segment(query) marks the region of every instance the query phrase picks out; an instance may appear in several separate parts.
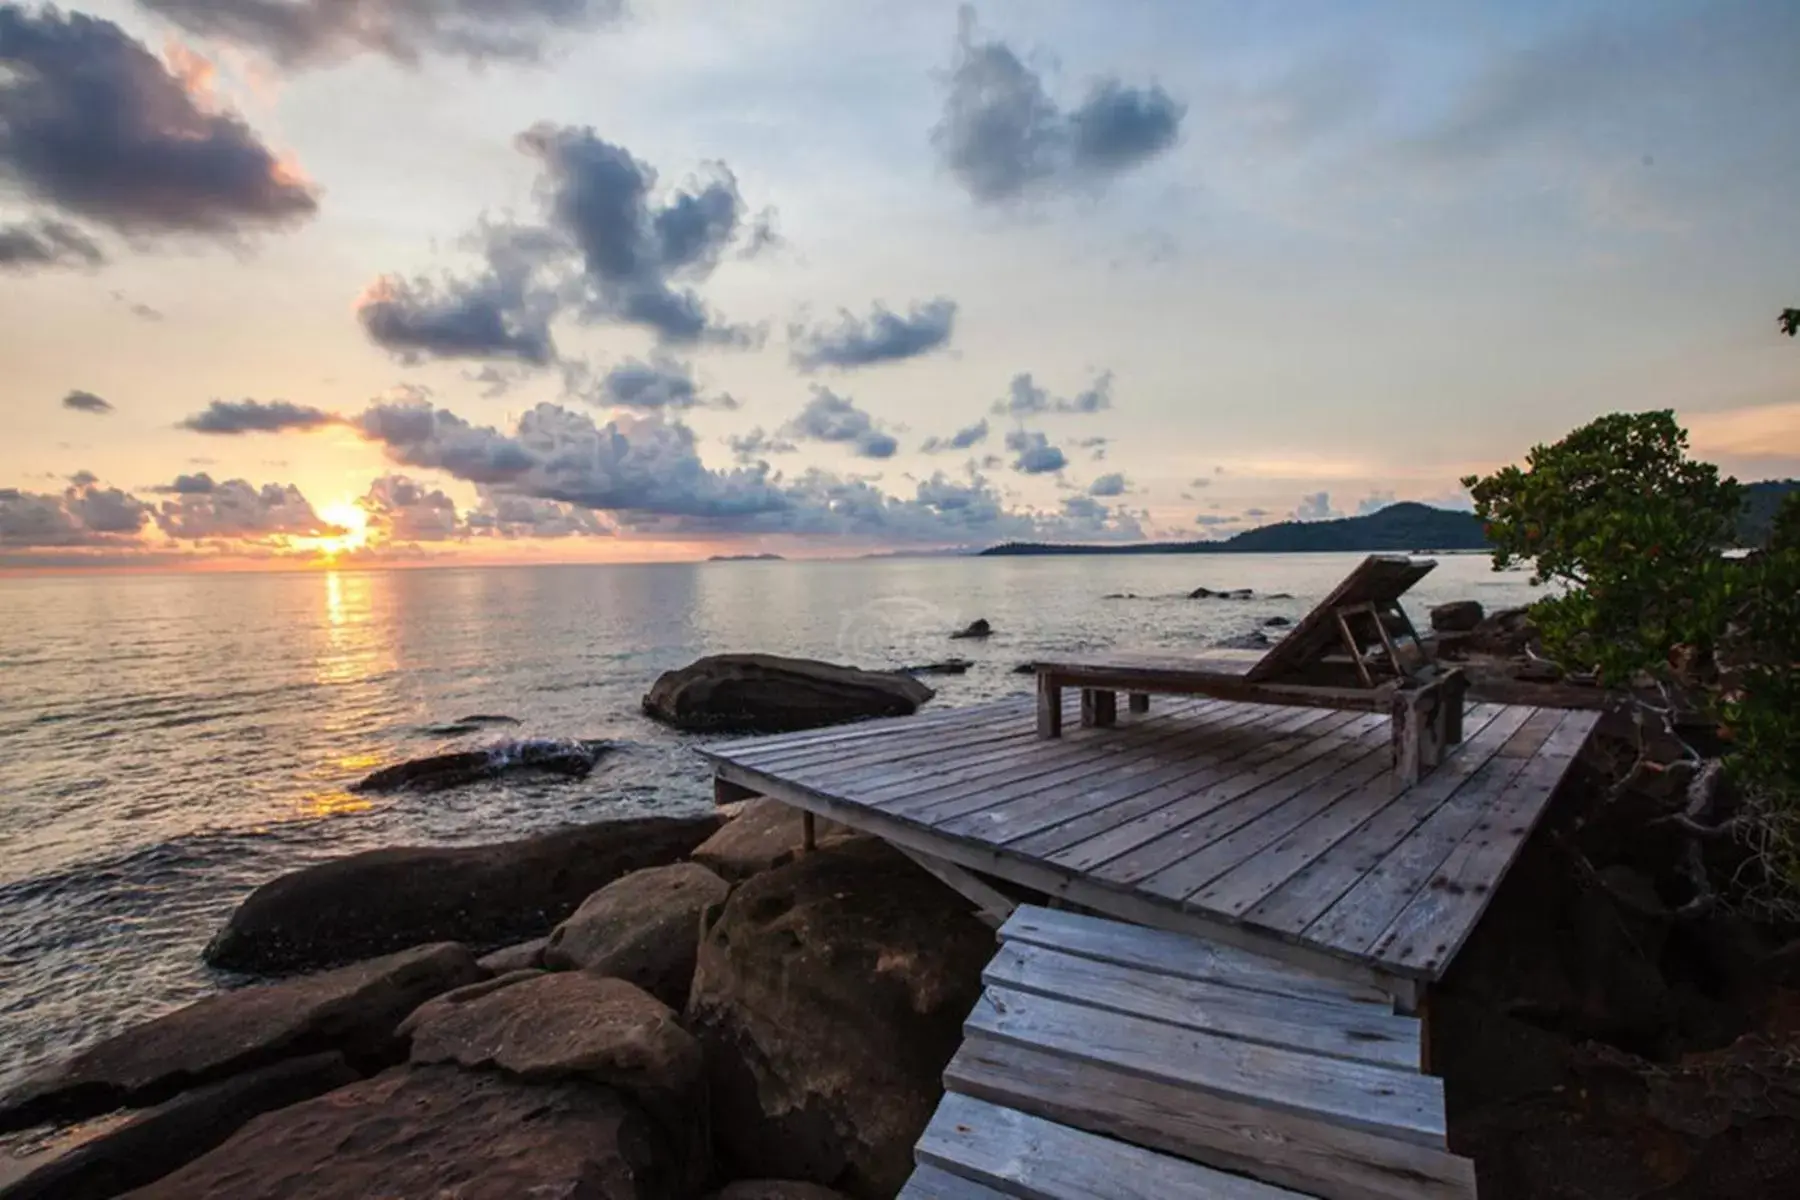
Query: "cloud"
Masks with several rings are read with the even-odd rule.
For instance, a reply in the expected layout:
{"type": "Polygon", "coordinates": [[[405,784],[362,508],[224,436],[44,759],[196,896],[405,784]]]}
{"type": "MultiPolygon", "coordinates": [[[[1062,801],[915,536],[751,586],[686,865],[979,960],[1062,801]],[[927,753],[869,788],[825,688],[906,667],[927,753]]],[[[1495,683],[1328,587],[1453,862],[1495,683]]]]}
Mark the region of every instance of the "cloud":
{"type": "Polygon", "coordinates": [[[812,400],[782,429],[788,436],[851,446],[857,456],[878,459],[890,458],[897,452],[898,442],[893,436],[878,429],[872,417],[855,406],[854,402],[823,387],[814,386],[812,400]]]}
{"type": "Polygon", "coordinates": [[[116,488],[101,488],[91,474],[83,471],[72,478],[70,486],[61,493],[32,493],[10,488],[0,488],[0,546],[20,548],[124,545],[134,541],[148,519],[149,505],[116,488]]]}
{"type": "Polygon", "coordinates": [[[1395,503],[1395,493],[1391,490],[1376,490],[1358,502],[1357,515],[1370,515],[1395,503]]]}
{"type": "Polygon", "coordinates": [[[1079,495],[1065,498],[1062,503],[1064,514],[1081,519],[1104,518],[1108,511],[1107,506],[1089,496],[1079,495]]]}
{"type": "Polygon", "coordinates": [[[820,327],[809,331],[798,325],[790,326],[791,359],[804,372],[826,367],[847,369],[922,356],[947,345],[952,337],[958,305],[945,296],[914,305],[904,317],[876,302],[866,320],[842,310],[836,327],[820,327]]]}
{"type": "Polygon", "coordinates": [[[62,408],[98,415],[104,415],[115,411],[113,404],[94,393],[82,390],[72,390],[61,400],[62,408]]]}
{"type": "Polygon", "coordinates": [[[403,475],[390,473],[373,480],[366,494],[356,503],[368,516],[369,527],[383,536],[384,540],[407,542],[439,542],[459,537],[465,532],[454,501],[443,491],[430,488],[403,475]]]}
{"type": "Polygon", "coordinates": [[[566,503],[529,497],[488,492],[479,507],[467,515],[466,528],[471,535],[507,538],[556,538],[574,536],[611,536],[616,531],[593,510],[566,503]]]}
{"type": "Polygon", "coordinates": [[[484,269],[472,277],[436,279],[385,275],[377,279],[357,302],[357,315],[370,339],[406,362],[418,362],[427,358],[505,359],[540,367],[555,360],[556,352],[550,326],[560,302],[554,290],[539,278],[548,258],[556,253],[556,240],[544,231],[512,226],[484,227],[473,239],[485,259],[484,269]]]}
{"type": "Polygon", "coordinates": [[[58,220],[42,218],[0,225],[0,269],[23,272],[46,268],[91,268],[104,263],[105,256],[99,245],[77,226],[58,220]]]}
{"type": "Polygon", "coordinates": [[[313,216],[319,206],[316,190],[260,140],[240,116],[208,107],[203,76],[173,70],[111,21],[47,8],[34,15],[17,4],[0,4],[0,174],[32,197],[63,212],[79,215],[130,235],[197,234],[234,238],[254,228],[286,226],[313,216]]]}
{"type": "Polygon", "coordinates": [[[380,54],[411,65],[427,54],[441,54],[479,62],[491,60],[533,61],[566,36],[598,27],[619,17],[626,6],[621,0],[385,0],[139,0],[146,6],[192,33],[253,47],[286,66],[308,66],[338,61],[362,53],[380,54]]]}
{"type": "Polygon", "coordinates": [[[977,422],[958,430],[948,438],[932,437],[927,438],[920,448],[921,452],[929,454],[955,450],[966,450],[986,440],[990,432],[989,422],[984,418],[977,422]]]}
{"type": "Polygon", "coordinates": [[[1008,432],[1005,442],[1007,449],[1017,455],[1012,464],[1014,471],[1026,474],[1041,474],[1059,472],[1067,466],[1067,458],[1059,448],[1049,443],[1045,434],[1021,429],[1008,432]]]}
{"type": "Polygon", "coordinates": [[[1018,373],[1010,382],[1007,396],[994,402],[990,410],[996,415],[1020,417],[1047,414],[1091,414],[1111,408],[1113,372],[1105,371],[1098,375],[1090,386],[1072,398],[1054,397],[1047,390],[1036,384],[1031,373],[1018,373]]]}
{"type": "Polygon", "coordinates": [[[1303,495],[1301,501],[1292,514],[1292,519],[1300,521],[1318,521],[1338,518],[1343,515],[1331,507],[1329,492],[1324,491],[1303,495]]]}
{"type": "Polygon", "coordinates": [[[283,401],[262,402],[248,399],[241,401],[212,401],[205,410],[180,422],[177,427],[204,434],[232,436],[256,432],[278,432],[290,430],[309,430],[343,422],[341,417],[317,408],[283,401]]]}
{"type": "Polygon", "coordinates": [[[797,452],[798,446],[792,441],[779,435],[770,435],[759,426],[753,428],[746,434],[729,436],[726,441],[734,456],[742,463],[754,462],[769,454],[783,454],[797,452]]]}
{"type": "Polygon", "coordinates": [[[1127,489],[1127,480],[1122,473],[1115,472],[1101,475],[1093,481],[1088,490],[1088,495],[1096,497],[1114,497],[1124,494],[1127,489]]]}
{"type": "Polygon", "coordinates": [[[257,540],[279,535],[317,537],[344,533],[344,529],[321,519],[303,494],[293,485],[268,484],[259,488],[243,479],[229,479],[198,490],[174,491],[174,498],[163,501],[154,515],[157,525],[168,537],[185,540],[226,539],[257,540]]]}
{"type": "Polygon", "coordinates": [[[1067,112],[1047,93],[1042,80],[1003,40],[977,40],[973,8],[965,5],[960,11],[957,53],[950,73],[942,118],[930,136],[949,172],[980,203],[1007,203],[1031,193],[1098,186],[1169,149],[1177,140],[1186,108],[1160,87],[1135,88],[1109,77],[1095,82],[1080,105],[1067,112]]]}
{"type": "Polygon", "coordinates": [[[1213,528],[1235,524],[1238,518],[1208,513],[1203,513],[1196,516],[1194,524],[1204,527],[1213,528]]]}
{"type": "Polygon", "coordinates": [[[566,364],[564,368],[565,389],[572,395],[601,407],[623,407],[647,410],[682,410],[700,407],[735,410],[738,402],[729,395],[710,397],[703,395],[693,377],[691,365],[662,355],[653,355],[649,361],[626,359],[595,380],[592,369],[585,364],[566,364]]]}
{"type": "Polygon", "coordinates": [[[204,472],[178,475],[171,484],[162,485],[149,490],[164,494],[193,495],[208,494],[215,490],[217,485],[210,475],[204,472]]]}
{"type": "Polygon", "coordinates": [[[1189,486],[1196,489],[1203,489],[1212,486],[1214,481],[1213,477],[1205,476],[1200,476],[1191,480],[1189,486]]]}
{"type": "Polygon", "coordinates": [[[1272,515],[1268,510],[1258,507],[1253,507],[1245,510],[1242,515],[1248,519],[1259,520],[1272,515]]]}

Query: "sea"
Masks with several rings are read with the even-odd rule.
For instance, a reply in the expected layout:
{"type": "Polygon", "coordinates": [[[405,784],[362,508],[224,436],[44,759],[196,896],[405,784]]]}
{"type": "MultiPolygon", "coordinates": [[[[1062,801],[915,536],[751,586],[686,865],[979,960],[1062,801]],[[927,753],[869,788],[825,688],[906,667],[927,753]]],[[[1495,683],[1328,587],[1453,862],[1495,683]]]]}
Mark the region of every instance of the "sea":
{"type": "MultiPolygon", "coordinates": [[[[1258,628],[1271,617],[1297,618],[1360,560],[1359,554],[943,558],[939,557],[269,573],[100,574],[0,577],[0,1091],[49,1062],[169,1009],[246,980],[204,966],[200,950],[238,901],[261,882],[310,863],[375,847],[493,842],[580,822],[705,810],[712,793],[694,738],[667,731],[640,715],[641,696],[660,673],[711,653],[764,651],[888,669],[965,656],[975,664],[963,675],[931,677],[936,706],[967,705],[1029,690],[1016,665],[1050,654],[1119,648],[1199,649],[1258,628]],[[608,739],[618,748],[584,781],[507,778],[430,794],[356,795],[347,788],[373,769],[409,758],[523,737],[608,739]],[[987,640],[949,640],[949,634],[981,617],[994,627],[987,640]],[[1251,600],[1187,598],[1200,587],[1255,590],[1251,600]],[[474,714],[511,717],[517,725],[458,726],[474,714]]],[[[1473,597],[1492,609],[1527,602],[1535,595],[1523,574],[1494,572],[1483,555],[1446,555],[1406,601],[1421,629],[1430,604],[1473,597]]]]}

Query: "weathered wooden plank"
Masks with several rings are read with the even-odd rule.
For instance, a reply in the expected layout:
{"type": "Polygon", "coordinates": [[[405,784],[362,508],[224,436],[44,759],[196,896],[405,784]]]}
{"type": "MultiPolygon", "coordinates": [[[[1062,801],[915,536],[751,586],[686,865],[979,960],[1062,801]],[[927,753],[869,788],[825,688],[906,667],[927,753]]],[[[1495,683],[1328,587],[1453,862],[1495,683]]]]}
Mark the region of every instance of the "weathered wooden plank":
{"type": "Polygon", "coordinates": [[[1439,865],[1479,818],[1483,809],[1499,795],[1529,760],[1529,756],[1567,715],[1557,710],[1541,710],[1526,721],[1518,734],[1443,802],[1332,906],[1304,931],[1308,940],[1329,944],[1353,953],[1365,953],[1419,890],[1426,886],[1439,865]],[[1514,745],[1531,747],[1524,755],[1507,753],[1514,745]]]}
{"type": "Polygon", "coordinates": [[[1288,739],[1270,749],[1280,751],[1247,771],[1228,777],[1178,801],[1052,856],[1053,860],[1118,883],[1126,883],[1161,869],[1196,847],[1187,839],[1169,837],[1246,794],[1280,780],[1364,736],[1385,730],[1385,717],[1360,714],[1344,725],[1319,736],[1288,739]]]}
{"type": "Polygon", "coordinates": [[[922,728],[961,723],[1012,710],[1029,713],[1027,697],[1021,694],[981,704],[937,709],[920,714],[845,722],[817,728],[786,733],[724,739],[696,748],[700,754],[750,761],[766,750],[803,748],[879,736],[887,729],[922,728]]]}
{"type": "Polygon", "coordinates": [[[1195,731],[1195,741],[1202,754],[1157,770],[1150,788],[1132,790],[1131,794],[1093,807],[1061,800],[1047,803],[1038,828],[994,833],[1019,853],[1046,857],[1175,802],[1195,791],[1281,754],[1290,737],[1315,736],[1335,729],[1355,719],[1355,714],[1311,709],[1290,709],[1235,705],[1230,716],[1221,716],[1210,722],[1218,734],[1195,731]],[[1249,720],[1239,715],[1250,713],[1260,714],[1249,720]],[[1204,756],[1211,761],[1193,761],[1204,756]]]}
{"type": "Polygon", "coordinates": [[[1241,674],[1196,670],[1185,666],[1149,667],[1124,661],[1114,662],[1096,661],[1038,664],[1038,676],[1055,686],[1150,692],[1171,695],[1203,695],[1247,702],[1388,712],[1394,688],[1392,682],[1364,688],[1276,681],[1254,681],[1241,674]]]}
{"type": "Polygon", "coordinates": [[[1387,1008],[1390,998],[1379,989],[1319,975],[1261,954],[1175,932],[1038,906],[1020,906],[999,932],[1002,943],[1019,943],[1180,979],[1228,984],[1236,989],[1344,1006],[1387,1008]]]}
{"type": "Polygon", "coordinates": [[[1032,732],[1029,722],[1004,709],[965,722],[929,727],[889,725],[864,740],[838,743],[829,746],[768,751],[756,756],[740,756],[735,760],[766,770],[789,771],[854,762],[882,762],[929,752],[933,746],[943,749],[1012,738],[1029,738],[1032,732]]]}
{"type": "Polygon", "coordinates": [[[1365,735],[1374,742],[1359,741],[1247,795],[1232,804],[1170,836],[1190,836],[1197,848],[1160,870],[1135,881],[1140,888],[1184,901],[1234,866],[1253,860],[1262,850],[1348,792],[1372,780],[1392,777],[1389,748],[1383,744],[1384,731],[1378,728],[1365,735]]]}
{"type": "Polygon", "coordinates": [[[1569,713],[1539,752],[1480,815],[1479,820],[1382,935],[1373,949],[1380,957],[1433,970],[1447,968],[1476,925],[1550,801],[1559,783],[1600,717],[1598,712],[1569,713]]]}
{"type": "Polygon", "coordinates": [[[949,1089],[1074,1127],[1120,1139],[1329,1200],[1475,1200],[1473,1163],[1442,1151],[1219,1097],[1014,1045],[973,1037],[960,1048],[944,1073],[949,1089]]]}
{"type": "MultiPolygon", "coordinates": [[[[1308,711],[1254,706],[1233,706],[1181,731],[1180,737],[1122,759],[1099,779],[1084,778],[1077,787],[1052,787],[1009,784],[989,793],[994,803],[976,812],[961,812],[947,818],[933,812],[934,824],[963,831],[996,843],[1015,842],[1163,785],[1191,779],[1202,771],[1226,771],[1226,765],[1258,747],[1259,737],[1300,721],[1288,714],[1308,711]]],[[[1320,712],[1319,719],[1332,714],[1320,712]]]]}
{"type": "Polygon", "coordinates": [[[926,1164],[917,1167],[895,1200],[1007,1200],[1009,1194],[953,1174],[937,1166],[926,1164]]]}
{"type": "MultiPolygon", "coordinates": [[[[1188,904],[1236,916],[1247,911],[1393,801],[1395,797],[1389,776],[1380,773],[1368,781],[1350,788],[1271,845],[1264,847],[1186,898],[1188,904]]],[[[1499,714],[1495,706],[1477,706],[1469,711],[1471,736],[1478,733],[1499,714]]]]}
{"type": "Polygon", "coordinates": [[[1299,1200],[1292,1192],[1226,1174],[1198,1164],[1069,1127],[952,1092],[944,1097],[916,1148],[916,1160],[993,1187],[1005,1194],[1039,1200],[1299,1200]]]}
{"type": "Polygon", "coordinates": [[[1234,987],[1226,983],[1183,979],[1163,973],[1091,959],[1013,941],[1004,945],[982,974],[989,985],[1076,1003],[1244,1041],[1304,1051],[1312,1054],[1417,1071],[1421,1068],[1419,1022],[1371,1006],[1316,1002],[1234,987]]]}
{"type": "Polygon", "coordinates": [[[1352,1062],[1175,1028],[1153,1021],[990,986],[976,1003],[965,1023],[965,1032],[1025,1046],[1203,1092],[1443,1149],[1445,1129],[1442,1081],[1415,1072],[1352,1062]]]}
{"type": "Polygon", "coordinates": [[[1507,707],[1480,734],[1466,739],[1427,779],[1391,798],[1374,816],[1288,878],[1279,887],[1241,915],[1251,923],[1296,936],[1328,909],[1421,821],[1496,753],[1533,711],[1507,707]]]}

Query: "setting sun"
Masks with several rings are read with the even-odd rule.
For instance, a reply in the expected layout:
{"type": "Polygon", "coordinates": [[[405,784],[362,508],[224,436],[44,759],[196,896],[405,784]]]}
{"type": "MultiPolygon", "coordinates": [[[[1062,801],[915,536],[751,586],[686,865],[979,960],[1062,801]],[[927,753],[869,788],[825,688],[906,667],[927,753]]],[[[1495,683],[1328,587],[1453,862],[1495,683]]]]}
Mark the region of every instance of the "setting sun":
{"type": "Polygon", "coordinates": [[[346,501],[324,506],[318,510],[320,517],[332,525],[342,529],[343,533],[305,540],[307,546],[326,559],[332,559],[342,554],[360,549],[369,543],[368,518],[366,511],[355,503],[346,501]]]}

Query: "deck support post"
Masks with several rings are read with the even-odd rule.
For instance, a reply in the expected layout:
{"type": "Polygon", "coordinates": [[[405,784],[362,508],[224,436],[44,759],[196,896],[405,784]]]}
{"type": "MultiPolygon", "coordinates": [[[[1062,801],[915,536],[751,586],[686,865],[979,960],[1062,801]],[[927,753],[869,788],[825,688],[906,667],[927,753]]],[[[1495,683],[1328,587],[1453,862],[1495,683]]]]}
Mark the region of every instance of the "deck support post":
{"type": "Polygon", "coordinates": [[[978,918],[991,927],[997,929],[1004,924],[1017,906],[1017,902],[969,870],[934,856],[904,847],[899,847],[902,853],[940,881],[965,897],[976,906],[978,918]]]}
{"type": "Polygon", "coordinates": [[[1040,738],[1051,739],[1060,737],[1062,730],[1062,689],[1056,678],[1047,671],[1040,671],[1037,676],[1037,733],[1040,738]]]}
{"type": "Polygon", "coordinates": [[[802,851],[810,853],[816,849],[816,840],[815,815],[811,811],[802,811],[802,851]]]}
{"type": "Polygon", "coordinates": [[[1131,692],[1128,697],[1128,710],[1134,714],[1144,714],[1150,711],[1150,697],[1148,693],[1138,692],[1131,692]]]}
{"type": "Polygon", "coordinates": [[[1117,692],[1104,689],[1083,688],[1081,692],[1081,726],[1086,727],[1111,727],[1117,724],[1117,692]]]}

